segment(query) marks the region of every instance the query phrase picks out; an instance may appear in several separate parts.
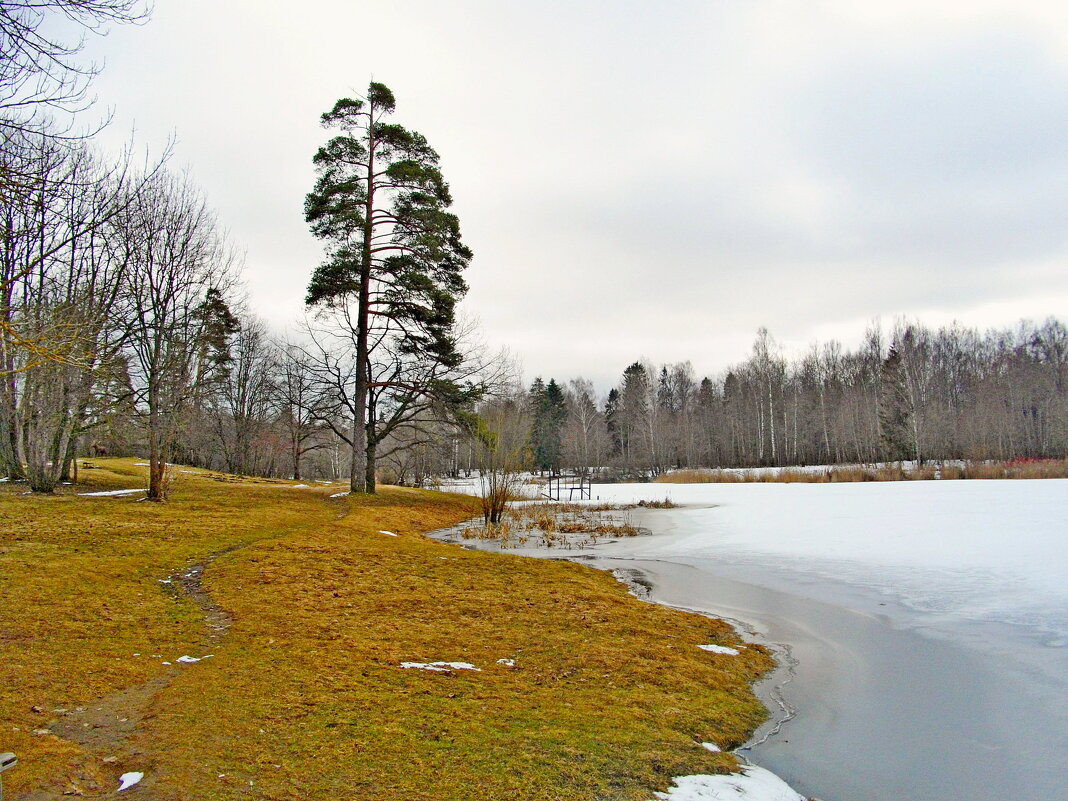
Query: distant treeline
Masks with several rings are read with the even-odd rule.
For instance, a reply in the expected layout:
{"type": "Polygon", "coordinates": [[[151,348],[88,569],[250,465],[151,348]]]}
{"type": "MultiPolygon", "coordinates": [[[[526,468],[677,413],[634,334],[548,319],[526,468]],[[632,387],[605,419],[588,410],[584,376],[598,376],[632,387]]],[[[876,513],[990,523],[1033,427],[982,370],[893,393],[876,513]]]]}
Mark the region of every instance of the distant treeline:
{"type": "Polygon", "coordinates": [[[982,332],[956,325],[935,330],[918,323],[898,323],[887,337],[878,326],[870,326],[859,348],[849,351],[833,340],[794,359],[785,359],[766,329],[760,329],[749,358],[717,376],[697,378],[689,361],[659,366],[637,361],[625,369],[618,384],[602,400],[588,380],[579,377],[565,383],[537,378],[527,393],[532,463],[537,470],[607,468],[622,476],[654,476],[672,468],[773,466],[911,460],[1044,458],[1068,456],[1068,331],[1062,322],[1051,317],[1039,325],[1026,320],[1013,329],[982,332]]]}

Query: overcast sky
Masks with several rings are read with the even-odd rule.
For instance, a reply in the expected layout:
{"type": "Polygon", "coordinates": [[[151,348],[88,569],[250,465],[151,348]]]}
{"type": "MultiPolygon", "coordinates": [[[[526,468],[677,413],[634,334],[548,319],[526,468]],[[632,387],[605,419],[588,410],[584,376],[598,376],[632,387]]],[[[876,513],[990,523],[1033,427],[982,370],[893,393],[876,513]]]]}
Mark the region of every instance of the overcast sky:
{"type": "Polygon", "coordinates": [[[371,79],[387,84],[398,98],[395,121],[424,134],[439,153],[466,241],[475,252],[464,309],[480,319],[488,342],[509,347],[522,361],[527,378],[586,375],[606,389],[636,357],[659,362],[690,360],[702,376],[745,358],[761,325],[792,353],[835,336],[851,346],[875,316],[888,325],[900,314],[937,325],[955,320],[985,328],[1068,313],[1068,3],[1033,0],[706,0],[702,2],[488,2],[321,0],[156,0],[151,21],[90,43],[88,54],[107,62],[94,87],[100,104],[115,110],[108,138],[160,149],[171,133],[178,137],[173,164],[188,167],[246,258],[245,277],[253,310],[279,328],[301,317],[304,289],[323,251],[302,220],[302,201],[315,179],[310,158],[328,135],[317,122],[339,97],[362,93],[371,79]]]}

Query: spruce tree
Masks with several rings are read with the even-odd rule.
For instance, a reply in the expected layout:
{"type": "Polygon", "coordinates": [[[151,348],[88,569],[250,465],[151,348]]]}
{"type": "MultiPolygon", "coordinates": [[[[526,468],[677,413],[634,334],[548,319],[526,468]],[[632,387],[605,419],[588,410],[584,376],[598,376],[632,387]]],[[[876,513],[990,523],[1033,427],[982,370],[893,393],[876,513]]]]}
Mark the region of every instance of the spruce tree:
{"type": "Polygon", "coordinates": [[[461,274],[473,255],[461,240],[458,218],[447,210],[453,201],[438,166],[438,156],[421,134],[385,121],[395,110],[395,97],[385,85],[372,82],[364,99],[341,98],[322,118],[323,127],[340,130],[313,157],[319,178],[305,202],[305,216],[313,233],[327,244],[327,257],[312,275],[306,299],[307,305],[336,310],[355,335],[355,365],[352,396],[356,410],[351,439],[352,461],[350,480],[352,492],[374,491],[374,457],[368,451],[368,395],[374,346],[388,341],[391,352],[422,366],[430,363],[452,368],[462,360],[453,333],[455,304],[467,290],[461,274]]]}
{"type": "Polygon", "coordinates": [[[888,355],[882,364],[880,372],[879,421],[880,444],[884,458],[888,461],[900,461],[910,457],[912,443],[910,433],[910,408],[901,355],[895,346],[891,346],[888,355]]]}
{"type": "Polygon", "coordinates": [[[538,377],[530,389],[530,397],[533,414],[532,443],[535,465],[539,471],[555,471],[560,469],[563,435],[568,413],[566,399],[560,386],[552,378],[547,385],[538,377]]]}

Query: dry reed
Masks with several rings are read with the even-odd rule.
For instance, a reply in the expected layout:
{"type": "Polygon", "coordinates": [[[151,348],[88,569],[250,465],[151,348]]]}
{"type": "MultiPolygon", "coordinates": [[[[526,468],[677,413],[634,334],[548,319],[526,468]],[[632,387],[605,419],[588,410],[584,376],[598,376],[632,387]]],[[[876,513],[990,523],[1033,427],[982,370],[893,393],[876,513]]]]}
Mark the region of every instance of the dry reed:
{"type": "Polygon", "coordinates": [[[789,468],[773,471],[756,470],[694,469],[673,471],[657,477],[656,483],[826,483],[977,479],[1035,479],[1068,478],[1068,459],[1018,459],[1005,462],[973,462],[944,464],[933,462],[907,468],[900,464],[866,465],[841,465],[818,470],[789,468]]]}

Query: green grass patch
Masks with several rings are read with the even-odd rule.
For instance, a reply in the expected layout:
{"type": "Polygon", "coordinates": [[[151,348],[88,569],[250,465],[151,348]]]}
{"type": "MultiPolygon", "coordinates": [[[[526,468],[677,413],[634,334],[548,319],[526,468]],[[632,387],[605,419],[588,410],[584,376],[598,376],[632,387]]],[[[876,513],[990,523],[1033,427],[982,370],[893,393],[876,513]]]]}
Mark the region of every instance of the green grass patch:
{"type": "MultiPolygon", "coordinates": [[[[748,686],[772,665],[764,649],[747,645],[738,656],[710,654],[695,647],[710,642],[738,645],[727,624],[636,601],[610,575],[578,565],[462,550],[418,535],[477,514],[473,498],[388,487],[377,496],[326,497],[338,488],[289,489],[292,482],[237,481],[199,473],[181,474],[171,503],[153,504],[120,498],[22,496],[8,485],[0,496],[0,751],[16,751],[20,764],[4,776],[7,795],[76,790],[88,797],[111,795],[123,771],[145,771],[145,781],[125,794],[135,799],[489,799],[647,799],[675,775],[729,770],[735,758],[699,748],[701,740],[736,747],[766,715],[748,686]],[[94,711],[126,720],[126,735],[81,736],[77,726],[94,711]],[[205,564],[200,599],[167,584],[196,564],[205,564]],[[402,669],[404,662],[472,662],[480,671],[402,669]],[[212,633],[213,614],[206,603],[223,615],[228,628],[212,633]],[[178,655],[212,658],[178,666],[178,655]]],[[[146,469],[128,460],[99,460],[77,492],[139,485],[146,469]]]]}

